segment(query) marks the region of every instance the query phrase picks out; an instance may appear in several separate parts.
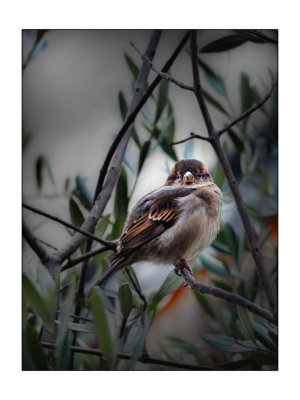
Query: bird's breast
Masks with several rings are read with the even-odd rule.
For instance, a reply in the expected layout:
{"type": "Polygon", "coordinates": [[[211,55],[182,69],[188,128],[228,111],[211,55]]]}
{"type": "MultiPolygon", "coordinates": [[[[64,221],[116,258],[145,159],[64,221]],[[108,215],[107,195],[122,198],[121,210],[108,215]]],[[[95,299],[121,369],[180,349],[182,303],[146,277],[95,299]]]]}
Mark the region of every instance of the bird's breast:
{"type": "Polygon", "coordinates": [[[180,213],[177,220],[173,226],[165,231],[158,239],[158,258],[163,258],[165,262],[172,263],[176,262],[183,257],[188,260],[193,258],[210,245],[215,238],[218,232],[220,224],[220,219],[222,203],[222,194],[215,184],[211,190],[205,190],[197,191],[191,195],[178,199],[180,213]]]}

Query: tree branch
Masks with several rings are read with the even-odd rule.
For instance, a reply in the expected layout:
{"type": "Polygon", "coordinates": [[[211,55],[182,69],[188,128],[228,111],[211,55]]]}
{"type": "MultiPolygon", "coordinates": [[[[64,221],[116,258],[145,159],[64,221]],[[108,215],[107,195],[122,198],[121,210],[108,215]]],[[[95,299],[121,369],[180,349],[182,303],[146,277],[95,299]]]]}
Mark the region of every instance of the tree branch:
{"type": "Polygon", "coordinates": [[[79,257],[75,259],[70,260],[65,264],[61,267],[61,272],[62,272],[80,263],[81,262],[86,260],[94,256],[102,253],[108,250],[112,250],[105,246],[104,247],[88,252],[79,257]]]}
{"type": "Polygon", "coordinates": [[[244,228],[248,238],[251,252],[267,297],[274,315],[277,319],[277,309],[276,300],[263,265],[263,260],[259,249],[256,243],[255,233],[250,221],[248,214],[230,165],[220,143],[220,137],[218,133],[215,129],[207,107],[200,82],[199,72],[197,60],[198,51],[197,42],[197,34],[194,30],[191,35],[191,47],[192,67],[194,79],[195,94],[207,128],[208,134],[211,140],[212,145],[218,157],[229,185],[233,194],[244,228]]]}
{"type": "Polygon", "coordinates": [[[41,260],[42,264],[46,264],[49,260],[50,259],[50,255],[46,250],[45,248],[40,242],[33,234],[27,225],[23,220],[22,222],[22,232],[23,236],[28,243],[29,245],[39,258],[41,260]]]}
{"type": "Polygon", "coordinates": [[[174,78],[168,74],[164,72],[158,70],[154,65],[149,59],[149,58],[141,53],[135,45],[131,42],[131,46],[133,47],[143,60],[143,61],[147,63],[152,70],[163,79],[167,80],[173,83],[179,87],[190,91],[194,91],[194,87],[183,83],[178,81],[174,78]]]}
{"type": "Polygon", "coordinates": [[[22,207],[45,217],[61,224],[71,229],[80,233],[85,236],[106,246],[106,248],[114,250],[116,249],[116,243],[114,242],[107,241],[96,236],[91,233],[86,231],[83,229],[79,228],[74,225],[63,220],[59,218],[47,213],[36,208],[23,203],[22,207]]]}
{"type": "Polygon", "coordinates": [[[189,137],[179,141],[173,142],[172,141],[171,145],[175,145],[183,143],[196,138],[199,139],[210,142],[212,141],[210,137],[207,137],[196,134],[192,132],[191,132],[189,137]]]}
{"type": "Polygon", "coordinates": [[[263,106],[271,96],[274,89],[277,84],[278,80],[277,76],[272,83],[270,90],[261,101],[247,110],[238,117],[225,126],[224,128],[217,131],[217,135],[220,137],[223,133],[227,132],[231,127],[235,125],[239,122],[246,118],[255,111],[263,106]]]}
{"type": "MultiPolygon", "coordinates": [[[[169,367],[190,370],[219,370],[222,368],[215,367],[195,365],[188,364],[172,361],[153,358],[143,355],[137,360],[140,362],[145,364],[164,365],[169,367]]],[[[100,357],[104,356],[101,350],[86,348],[75,346],[70,346],[70,349],[74,352],[85,354],[95,355],[100,357]]],[[[119,359],[132,360],[132,355],[130,354],[122,353],[118,353],[117,356],[119,359]]],[[[41,342],[41,347],[54,349],[58,346],[56,344],[45,342],[41,342]]]]}
{"type": "MultiPolygon", "coordinates": [[[[114,141],[108,153],[100,173],[95,194],[97,198],[92,208],[89,216],[81,227],[81,229],[88,232],[93,231],[107,204],[111,196],[112,191],[119,173],[127,145],[131,132],[129,134],[127,131],[138,113],[160,81],[162,77],[156,77],[134,109],[126,119],[123,126],[114,141]],[[114,155],[114,158],[110,169],[107,175],[108,167],[114,155]],[[114,154],[118,147],[118,153],[114,154]],[[101,196],[99,194],[101,190],[101,196]]],[[[81,245],[85,238],[80,234],[75,234],[70,242],[56,253],[56,257],[62,261],[66,259],[81,245]]],[[[171,66],[186,43],[190,36],[190,32],[187,32],[166,63],[164,69],[168,70],[171,66]]]]}
{"type": "Polygon", "coordinates": [[[267,310],[246,299],[243,297],[233,293],[215,287],[211,287],[203,283],[196,280],[190,273],[187,268],[181,268],[180,272],[188,286],[197,291],[204,294],[208,294],[216,297],[221,298],[231,303],[236,304],[246,309],[251,312],[264,318],[275,325],[277,322],[271,313],[267,310]]]}

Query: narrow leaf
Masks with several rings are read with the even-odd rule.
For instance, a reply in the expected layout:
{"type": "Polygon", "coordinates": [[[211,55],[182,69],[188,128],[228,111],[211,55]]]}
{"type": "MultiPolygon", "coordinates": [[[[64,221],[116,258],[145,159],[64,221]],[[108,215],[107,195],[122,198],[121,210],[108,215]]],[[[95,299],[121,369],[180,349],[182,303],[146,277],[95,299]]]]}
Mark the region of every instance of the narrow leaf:
{"type": "Polygon", "coordinates": [[[136,80],[139,72],[139,69],[135,63],[130,56],[125,53],[125,59],[128,66],[131,72],[134,79],[135,80],[136,80]]]}
{"type": "Polygon", "coordinates": [[[35,286],[29,278],[24,274],[22,276],[22,286],[23,294],[28,301],[30,305],[33,309],[35,313],[39,316],[48,329],[51,328],[51,316],[50,311],[35,286]]]}
{"type": "Polygon", "coordinates": [[[82,178],[81,176],[77,175],[76,178],[76,186],[73,192],[74,195],[78,198],[81,203],[87,210],[91,210],[93,204],[93,200],[91,195],[86,185],[86,179],[82,178]]]}
{"type": "Polygon", "coordinates": [[[206,297],[202,294],[198,292],[194,291],[193,292],[197,300],[201,307],[212,319],[216,320],[216,316],[206,297]]]}
{"type": "Polygon", "coordinates": [[[237,306],[237,310],[240,322],[242,326],[244,334],[246,339],[250,339],[254,344],[256,343],[256,339],[255,334],[253,329],[248,315],[246,310],[243,308],[239,306],[237,306]]]}
{"type": "Polygon", "coordinates": [[[82,213],[78,205],[75,200],[71,197],[69,201],[69,209],[71,221],[75,226],[79,227],[83,224],[84,220],[83,214],[82,213]]]}
{"type": "Polygon", "coordinates": [[[120,303],[121,311],[122,313],[124,318],[128,318],[129,315],[131,311],[133,305],[132,300],[132,293],[127,283],[124,283],[119,287],[118,296],[120,303]]]}
{"type": "Polygon", "coordinates": [[[232,337],[220,335],[210,334],[201,334],[201,338],[207,343],[211,345],[213,347],[220,350],[228,352],[247,352],[256,350],[258,348],[250,341],[240,341],[237,343],[232,337]]]}
{"type": "Polygon", "coordinates": [[[157,103],[156,114],[154,122],[155,124],[159,120],[165,107],[167,103],[168,97],[168,93],[169,81],[163,79],[160,84],[159,88],[158,97],[157,103]]]}
{"type": "Polygon", "coordinates": [[[219,101],[218,101],[207,92],[208,91],[203,90],[203,92],[205,99],[217,109],[227,116],[230,117],[230,115],[224,108],[219,101]]]}
{"type": "Polygon", "coordinates": [[[33,326],[32,326],[28,323],[25,330],[25,333],[27,348],[34,363],[36,371],[37,370],[48,370],[48,367],[45,355],[41,346],[39,342],[37,334],[33,326]]]}
{"type": "Polygon", "coordinates": [[[219,94],[223,96],[226,96],[226,91],[224,81],[219,75],[215,73],[212,68],[201,59],[198,56],[198,63],[201,68],[202,68],[209,83],[214,90],[219,94]]]}
{"type": "Polygon", "coordinates": [[[221,52],[230,50],[235,48],[245,43],[249,38],[249,36],[244,34],[236,34],[234,35],[230,35],[216,40],[209,43],[203,47],[199,52],[206,53],[221,52]]]}
{"type": "Polygon", "coordinates": [[[124,95],[122,91],[120,91],[119,94],[118,99],[119,97],[119,106],[123,122],[125,120],[128,110],[128,108],[124,95]]]}
{"type": "Polygon", "coordinates": [[[92,309],[94,317],[95,325],[95,332],[98,340],[99,346],[103,353],[109,369],[114,370],[114,365],[115,359],[114,348],[111,336],[105,311],[100,297],[98,293],[99,288],[95,288],[92,290],[91,301],[92,309]]]}
{"type": "Polygon", "coordinates": [[[204,266],[210,271],[220,276],[227,277],[231,276],[230,275],[230,274],[225,266],[221,261],[214,259],[211,257],[205,256],[202,254],[198,256],[204,266]]]}

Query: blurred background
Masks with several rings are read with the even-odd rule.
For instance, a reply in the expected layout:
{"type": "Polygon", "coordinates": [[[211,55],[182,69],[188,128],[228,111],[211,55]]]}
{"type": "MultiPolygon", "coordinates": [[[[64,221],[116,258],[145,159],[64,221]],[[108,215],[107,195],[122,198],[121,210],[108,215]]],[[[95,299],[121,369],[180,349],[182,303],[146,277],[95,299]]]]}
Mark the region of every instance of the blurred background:
{"type": "MultiPolygon", "coordinates": [[[[137,71],[143,62],[130,43],[144,53],[152,32],[148,30],[53,30],[47,31],[23,30],[23,202],[79,225],[82,218],[87,217],[101,165],[114,138],[122,125],[124,114],[131,101],[137,71]]],[[[195,158],[205,162],[225,195],[221,235],[214,248],[209,249],[193,265],[202,281],[211,282],[214,278],[221,287],[232,290],[239,288],[241,294],[248,295],[257,279],[241,223],[222,171],[212,148],[208,142],[195,140],[171,147],[168,143],[186,138],[192,132],[206,136],[206,129],[194,94],[171,84],[159,85],[154,94],[155,101],[146,103],[136,121],[135,128],[138,140],[131,139],[125,156],[122,175],[126,182],[126,200],[114,193],[104,213],[108,222],[98,230],[108,239],[117,239],[126,216],[117,214],[116,208],[124,202],[126,215],[141,196],[164,184],[169,171],[176,161],[183,158],[195,158]],[[159,97],[166,99],[159,120],[154,125],[159,97]],[[251,281],[251,288],[242,281],[243,291],[235,280],[242,275],[251,281]],[[146,154],[141,158],[143,145],[148,142],[146,154]],[[224,245],[228,249],[220,256],[219,251],[224,251],[224,245]]],[[[277,48],[272,41],[259,40],[257,36],[231,30],[198,30],[198,39],[200,76],[215,128],[221,128],[267,94],[277,73],[277,48]],[[217,40],[232,37],[225,45],[217,40]]],[[[264,107],[223,136],[222,143],[238,181],[248,209],[252,214],[259,238],[266,249],[268,271],[272,272],[277,262],[277,92],[264,107]]],[[[214,299],[204,300],[176,281],[171,292],[162,298],[155,319],[148,334],[147,349],[152,356],[161,356],[163,347],[168,342],[176,359],[193,361],[193,348],[185,343],[198,343],[200,333],[220,332],[219,320],[224,302],[214,299]]],[[[71,231],[53,222],[24,209],[24,218],[37,237],[55,248],[60,248],[70,240],[71,231]]],[[[141,287],[150,296],[168,276],[172,268],[149,265],[135,268],[141,287]]],[[[153,63],[157,68],[161,68],[186,32],[179,30],[165,30],[162,34],[153,63]]],[[[193,82],[188,44],[176,60],[169,73],[178,80],[190,86],[193,82]]],[[[40,267],[36,255],[24,243],[23,252],[23,270],[34,280],[40,267]]],[[[110,255],[95,266],[93,272],[96,276],[109,260],[110,255]]],[[[273,31],[259,31],[275,41],[277,33],[273,31]]],[[[112,292],[117,286],[117,278],[110,283],[112,292]]],[[[155,73],[151,70],[148,82],[155,78],[155,73]]],[[[208,351],[202,341],[203,355],[208,351]]],[[[198,353],[198,360],[204,361],[198,353]]]]}

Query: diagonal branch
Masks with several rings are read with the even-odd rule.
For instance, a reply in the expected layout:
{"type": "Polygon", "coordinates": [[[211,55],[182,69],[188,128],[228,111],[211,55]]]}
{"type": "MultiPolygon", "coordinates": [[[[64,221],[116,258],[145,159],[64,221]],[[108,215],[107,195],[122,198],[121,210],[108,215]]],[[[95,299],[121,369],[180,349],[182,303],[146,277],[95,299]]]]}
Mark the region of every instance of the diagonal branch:
{"type": "Polygon", "coordinates": [[[28,243],[29,245],[32,249],[37,255],[40,259],[43,264],[47,263],[49,260],[51,256],[50,255],[42,244],[33,234],[26,223],[22,220],[22,232],[23,236],[28,243]]]}
{"type": "MultiPolygon", "coordinates": [[[[221,365],[220,367],[216,366],[216,367],[202,365],[194,365],[168,360],[158,359],[150,357],[146,355],[142,355],[138,360],[139,362],[147,364],[162,365],[168,366],[168,367],[184,369],[189,370],[221,370],[221,365]]],[[[77,346],[70,346],[70,349],[74,352],[78,353],[95,355],[101,357],[103,356],[103,352],[97,349],[85,348],[77,346]]],[[[131,360],[133,357],[133,355],[125,353],[117,353],[117,357],[120,359],[131,360]]],[[[58,346],[52,343],[46,342],[40,342],[41,346],[48,349],[54,349],[58,346]]]]}
{"type": "Polygon", "coordinates": [[[270,90],[261,101],[247,110],[238,117],[225,126],[223,129],[219,129],[217,133],[219,137],[224,133],[228,131],[231,127],[235,125],[247,117],[258,109],[262,107],[264,103],[266,103],[271,96],[273,91],[276,86],[278,81],[278,77],[276,77],[272,83],[270,90]]]}
{"type": "Polygon", "coordinates": [[[59,218],[47,213],[36,208],[23,203],[23,207],[31,211],[61,224],[73,230],[78,232],[92,240],[96,241],[104,245],[108,248],[114,250],[116,249],[116,243],[114,242],[107,241],[98,237],[98,236],[92,234],[92,233],[88,232],[83,229],[79,228],[74,225],[63,220],[59,218]]]}
{"type": "Polygon", "coordinates": [[[211,137],[203,136],[196,134],[192,132],[191,132],[189,137],[179,141],[173,142],[172,141],[171,145],[175,145],[183,143],[196,138],[199,139],[210,142],[211,144],[212,140],[211,137]]]}
{"type": "Polygon", "coordinates": [[[201,293],[211,295],[215,297],[221,298],[231,303],[236,304],[246,309],[251,312],[264,318],[270,322],[276,324],[277,322],[271,313],[267,310],[246,299],[243,297],[225,290],[214,287],[209,286],[195,279],[188,270],[187,268],[181,268],[180,270],[181,274],[185,280],[189,287],[201,293]]]}
{"type": "Polygon", "coordinates": [[[141,53],[135,45],[131,42],[131,46],[133,47],[143,60],[143,61],[147,63],[152,70],[159,76],[163,79],[167,80],[173,83],[179,87],[190,91],[194,91],[194,87],[189,85],[183,84],[185,83],[180,82],[168,74],[164,72],[158,70],[154,65],[149,59],[149,58],[141,53]]]}
{"type": "Polygon", "coordinates": [[[201,111],[203,116],[212,145],[218,157],[231,190],[246,233],[248,238],[251,252],[268,300],[275,317],[277,316],[277,309],[276,300],[263,264],[263,259],[256,242],[255,233],[251,223],[244,203],[235,178],[228,160],[221,145],[218,133],[215,129],[207,107],[200,82],[199,72],[197,60],[198,51],[197,40],[197,34],[194,30],[191,35],[191,47],[192,67],[194,79],[195,94],[201,111]]]}

